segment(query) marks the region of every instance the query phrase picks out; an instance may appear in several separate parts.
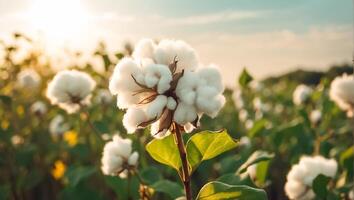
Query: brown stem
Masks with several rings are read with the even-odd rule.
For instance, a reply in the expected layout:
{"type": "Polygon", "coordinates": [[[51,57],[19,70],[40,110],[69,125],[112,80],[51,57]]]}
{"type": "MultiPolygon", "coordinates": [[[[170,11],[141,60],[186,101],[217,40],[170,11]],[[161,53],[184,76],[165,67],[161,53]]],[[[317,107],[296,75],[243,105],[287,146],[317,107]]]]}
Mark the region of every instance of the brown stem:
{"type": "Polygon", "coordinates": [[[189,170],[189,166],[187,158],[186,150],[182,136],[182,135],[177,124],[174,124],[174,132],[176,139],[177,145],[181,160],[182,166],[182,172],[181,177],[186,195],[186,200],[192,200],[192,194],[190,180],[189,170]]]}

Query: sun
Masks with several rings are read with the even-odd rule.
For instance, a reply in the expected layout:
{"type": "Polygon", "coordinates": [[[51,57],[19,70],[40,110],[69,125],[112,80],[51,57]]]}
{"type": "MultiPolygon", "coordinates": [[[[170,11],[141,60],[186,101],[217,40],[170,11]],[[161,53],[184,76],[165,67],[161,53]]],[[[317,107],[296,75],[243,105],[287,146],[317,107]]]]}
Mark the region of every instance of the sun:
{"type": "Polygon", "coordinates": [[[28,13],[28,19],[33,27],[37,30],[41,31],[48,37],[55,39],[66,39],[74,36],[80,33],[83,29],[88,23],[88,14],[84,8],[79,0],[34,0],[34,1],[28,13]]]}

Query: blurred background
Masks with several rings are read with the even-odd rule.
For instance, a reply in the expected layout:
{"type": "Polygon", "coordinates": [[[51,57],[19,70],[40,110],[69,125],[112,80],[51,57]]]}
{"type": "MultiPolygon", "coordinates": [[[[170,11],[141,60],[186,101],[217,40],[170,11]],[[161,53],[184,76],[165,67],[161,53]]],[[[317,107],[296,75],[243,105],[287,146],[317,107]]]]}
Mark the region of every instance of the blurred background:
{"type": "Polygon", "coordinates": [[[123,42],[135,43],[139,39],[146,37],[158,39],[164,38],[181,39],[186,41],[194,47],[200,55],[202,62],[208,63],[212,62],[221,66],[227,85],[233,85],[235,76],[239,74],[244,66],[257,78],[262,78],[272,75],[276,75],[299,68],[303,69],[320,70],[328,69],[330,65],[338,65],[351,62],[353,43],[353,2],[349,0],[334,1],[330,0],[304,0],[292,1],[274,0],[270,1],[254,0],[240,0],[236,1],[224,0],[198,0],[194,1],[180,0],[167,1],[161,0],[152,1],[86,0],[0,0],[0,38],[6,40],[13,31],[24,32],[39,42],[48,54],[60,55],[64,56],[63,50],[68,49],[86,52],[91,51],[96,47],[98,41],[104,41],[110,51],[123,49],[123,42]]]}

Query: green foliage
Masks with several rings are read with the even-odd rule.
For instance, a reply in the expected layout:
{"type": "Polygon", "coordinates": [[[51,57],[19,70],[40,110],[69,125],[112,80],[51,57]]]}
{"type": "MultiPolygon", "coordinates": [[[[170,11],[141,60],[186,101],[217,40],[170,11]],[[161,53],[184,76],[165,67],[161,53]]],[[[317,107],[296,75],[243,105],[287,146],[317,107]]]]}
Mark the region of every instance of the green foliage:
{"type": "Polygon", "coordinates": [[[244,173],[247,169],[250,166],[263,161],[267,161],[273,158],[274,156],[274,154],[269,154],[268,152],[260,151],[255,151],[242,166],[238,169],[238,173],[244,173]]]}
{"type": "Polygon", "coordinates": [[[250,83],[253,79],[253,77],[248,73],[249,72],[245,69],[244,68],[240,76],[239,77],[238,84],[239,82],[240,86],[245,87],[247,87],[248,83],[250,83]]]}
{"type": "Polygon", "coordinates": [[[208,131],[203,131],[195,134],[188,140],[187,145],[187,158],[193,172],[196,168],[202,161],[211,159],[227,151],[236,147],[238,143],[234,139],[229,136],[226,130],[216,132],[208,131]]]}
{"type": "Polygon", "coordinates": [[[329,177],[327,177],[321,174],[320,173],[313,181],[312,186],[313,190],[317,196],[323,199],[326,199],[327,193],[328,193],[327,186],[329,182],[332,179],[329,177]]]}
{"type": "Polygon", "coordinates": [[[230,185],[220,182],[218,182],[214,181],[216,182],[211,182],[206,184],[200,191],[197,197],[197,200],[217,200],[215,199],[224,200],[233,200],[237,199],[242,200],[267,200],[267,198],[266,194],[264,190],[258,189],[243,185],[230,185]]]}
{"type": "Polygon", "coordinates": [[[175,142],[173,134],[170,134],[170,135],[162,139],[154,139],[146,145],[146,149],[152,158],[161,163],[169,166],[177,170],[178,171],[181,166],[181,162],[178,151],[177,146],[175,142]]]}

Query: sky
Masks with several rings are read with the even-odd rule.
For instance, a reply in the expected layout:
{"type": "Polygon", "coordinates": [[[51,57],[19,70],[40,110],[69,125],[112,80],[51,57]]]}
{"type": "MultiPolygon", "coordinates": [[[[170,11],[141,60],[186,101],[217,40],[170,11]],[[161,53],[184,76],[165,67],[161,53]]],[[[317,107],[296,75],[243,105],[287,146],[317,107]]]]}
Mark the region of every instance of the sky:
{"type": "Polygon", "coordinates": [[[181,39],[191,44],[199,54],[201,62],[205,64],[213,63],[219,65],[226,83],[232,85],[242,69],[246,67],[255,77],[260,79],[272,75],[277,75],[297,68],[316,70],[324,70],[333,64],[339,64],[351,61],[353,54],[353,0],[299,0],[295,1],[275,0],[154,0],[147,1],[139,0],[13,0],[0,0],[0,38],[7,38],[12,31],[21,31],[40,38],[46,48],[50,51],[66,48],[81,50],[93,50],[99,40],[105,41],[111,50],[121,49],[123,41],[137,42],[140,38],[171,39],[181,39]]]}

